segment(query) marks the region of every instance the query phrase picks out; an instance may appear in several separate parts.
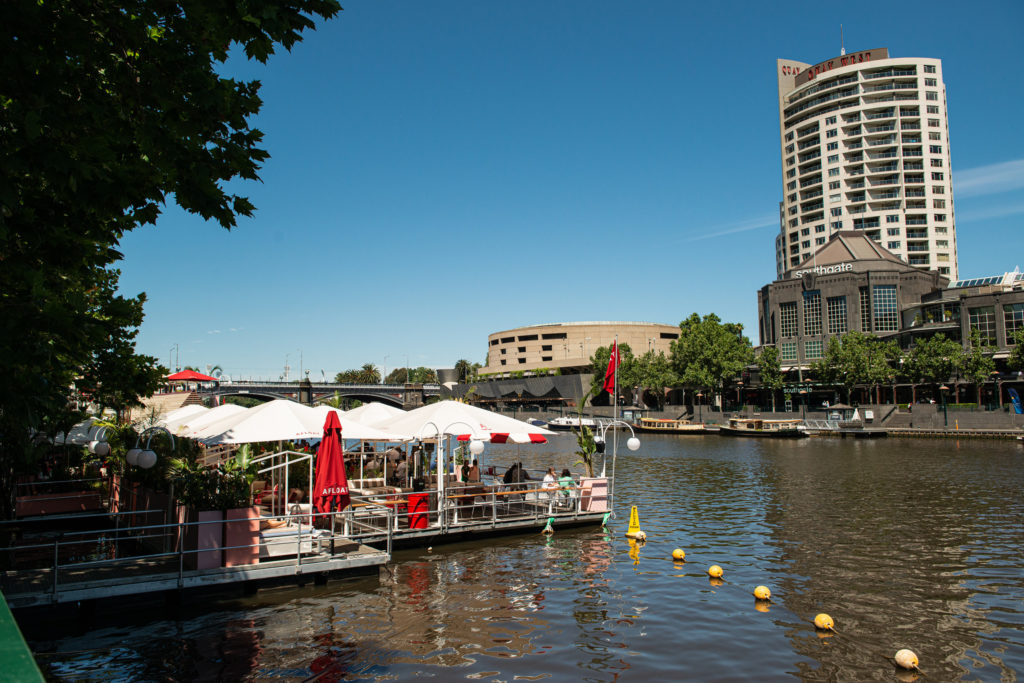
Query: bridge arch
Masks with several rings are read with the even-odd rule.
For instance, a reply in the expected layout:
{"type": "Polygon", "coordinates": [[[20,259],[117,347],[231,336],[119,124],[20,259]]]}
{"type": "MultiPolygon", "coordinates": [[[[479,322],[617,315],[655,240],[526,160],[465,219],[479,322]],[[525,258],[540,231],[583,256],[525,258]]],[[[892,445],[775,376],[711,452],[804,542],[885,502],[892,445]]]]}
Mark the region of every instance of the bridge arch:
{"type": "Polygon", "coordinates": [[[313,396],[313,404],[318,405],[330,400],[336,395],[342,398],[346,398],[358,400],[364,403],[371,402],[378,402],[399,408],[403,408],[404,404],[401,398],[396,397],[390,394],[383,393],[379,394],[367,392],[340,392],[313,396]]]}

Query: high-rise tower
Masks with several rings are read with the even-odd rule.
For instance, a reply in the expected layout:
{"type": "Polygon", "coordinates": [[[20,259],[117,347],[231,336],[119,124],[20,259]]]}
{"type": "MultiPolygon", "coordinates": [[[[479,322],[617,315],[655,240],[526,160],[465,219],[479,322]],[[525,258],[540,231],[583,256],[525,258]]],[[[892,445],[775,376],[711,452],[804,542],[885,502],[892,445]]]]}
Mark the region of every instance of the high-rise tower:
{"type": "Polygon", "coordinates": [[[940,60],[921,58],[894,59],[885,48],[845,54],[814,65],[778,59],[778,84],[784,198],[780,205],[780,232],[775,241],[777,270],[780,279],[800,265],[840,230],[864,230],[864,234],[912,265],[937,272],[955,281],[958,275],[946,100],[940,60]]]}

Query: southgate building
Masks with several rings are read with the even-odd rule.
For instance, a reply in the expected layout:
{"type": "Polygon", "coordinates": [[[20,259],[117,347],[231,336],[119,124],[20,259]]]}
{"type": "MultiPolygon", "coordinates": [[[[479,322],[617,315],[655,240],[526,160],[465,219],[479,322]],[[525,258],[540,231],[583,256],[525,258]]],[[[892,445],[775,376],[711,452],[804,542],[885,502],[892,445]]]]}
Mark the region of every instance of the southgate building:
{"type": "Polygon", "coordinates": [[[844,54],[814,65],[783,59],[778,60],[778,91],[783,197],[780,207],[780,230],[775,243],[776,276],[784,280],[840,231],[858,231],[915,269],[932,271],[953,282],[958,278],[956,238],[945,89],[940,59],[890,57],[886,48],[844,54]]]}

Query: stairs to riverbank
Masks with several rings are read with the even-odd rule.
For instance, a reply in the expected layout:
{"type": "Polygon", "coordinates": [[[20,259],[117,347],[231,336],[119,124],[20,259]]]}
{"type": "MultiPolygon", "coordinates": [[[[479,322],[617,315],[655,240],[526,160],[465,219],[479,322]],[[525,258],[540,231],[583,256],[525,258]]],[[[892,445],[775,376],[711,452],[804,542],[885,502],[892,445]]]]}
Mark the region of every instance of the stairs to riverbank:
{"type": "Polygon", "coordinates": [[[142,399],[143,406],[131,409],[131,417],[132,421],[143,419],[152,415],[161,416],[186,405],[202,404],[201,396],[196,392],[173,392],[164,394],[156,394],[151,397],[142,399]]]}

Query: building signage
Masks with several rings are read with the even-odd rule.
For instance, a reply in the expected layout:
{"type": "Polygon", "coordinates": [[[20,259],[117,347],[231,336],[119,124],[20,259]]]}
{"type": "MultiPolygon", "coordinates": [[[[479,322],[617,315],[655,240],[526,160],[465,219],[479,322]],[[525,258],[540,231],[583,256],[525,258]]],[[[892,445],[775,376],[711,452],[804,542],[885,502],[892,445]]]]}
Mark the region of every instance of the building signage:
{"type": "Polygon", "coordinates": [[[887,48],[876,49],[857,52],[827,60],[802,70],[794,66],[782,66],[781,71],[783,76],[796,76],[796,84],[800,85],[809,82],[819,75],[833,69],[874,60],[889,58],[887,48]]]}
{"type": "Polygon", "coordinates": [[[828,275],[849,272],[853,272],[853,264],[849,262],[831,265],[817,266],[806,269],[794,271],[792,277],[797,279],[802,278],[807,274],[824,275],[828,275]]]}

